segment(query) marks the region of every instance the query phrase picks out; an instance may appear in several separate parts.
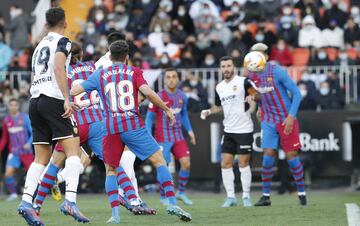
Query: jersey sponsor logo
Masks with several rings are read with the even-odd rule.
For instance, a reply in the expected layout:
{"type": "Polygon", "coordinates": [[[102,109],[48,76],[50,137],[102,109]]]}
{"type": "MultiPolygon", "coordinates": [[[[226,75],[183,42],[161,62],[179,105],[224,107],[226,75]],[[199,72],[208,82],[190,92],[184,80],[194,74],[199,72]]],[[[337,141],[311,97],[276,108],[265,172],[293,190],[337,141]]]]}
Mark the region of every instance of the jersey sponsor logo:
{"type": "Polygon", "coordinates": [[[9,133],[15,133],[23,131],[23,127],[19,127],[21,126],[17,127],[12,127],[8,128],[9,133]]]}
{"type": "Polygon", "coordinates": [[[179,105],[183,105],[184,102],[183,99],[180,99],[179,101],[179,105]]]}
{"type": "Polygon", "coordinates": [[[169,110],[171,110],[173,114],[177,114],[181,112],[182,109],[180,108],[172,108],[169,110]]]}
{"type": "Polygon", "coordinates": [[[134,115],[135,114],[130,111],[126,111],[128,112],[120,113],[112,113],[112,117],[127,117],[128,116],[129,117],[134,115]]]}
{"type": "Polygon", "coordinates": [[[230,95],[232,96],[222,97],[221,100],[223,102],[230,101],[235,99],[236,97],[236,95],[230,95]]]}
{"type": "Polygon", "coordinates": [[[50,81],[52,81],[52,77],[50,76],[46,76],[48,77],[44,77],[33,81],[32,86],[40,85],[40,84],[50,81]]]}
{"type": "Polygon", "coordinates": [[[233,89],[234,93],[237,89],[237,86],[235,84],[232,89],[233,89]]]}

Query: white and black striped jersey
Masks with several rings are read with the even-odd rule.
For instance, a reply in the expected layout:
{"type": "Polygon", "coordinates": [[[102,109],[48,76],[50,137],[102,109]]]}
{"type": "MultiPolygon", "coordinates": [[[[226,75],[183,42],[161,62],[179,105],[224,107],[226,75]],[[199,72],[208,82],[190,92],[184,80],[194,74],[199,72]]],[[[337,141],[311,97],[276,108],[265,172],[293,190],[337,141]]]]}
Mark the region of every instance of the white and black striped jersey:
{"type": "Polygon", "coordinates": [[[255,86],[248,78],[238,76],[234,76],[233,80],[227,81],[223,80],[216,86],[215,105],[222,107],[224,115],[223,126],[224,124],[224,132],[229,133],[241,134],[245,133],[249,133],[253,132],[253,123],[251,117],[251,113],[249,110],[249,104],[245,102],[245,98],[249,94],[248,90],[252,87],[255,88],[255,86]]]}
{"type": "Polygon", "coordinates": [[[70,60],[71,41],[67,38],[57,33],[49,32],[47,36],[43,38],[36,48],[32,57],[32,67],[33,77],[30,91],[31,95],[31,98],[37,98],[42,94],[54,98],[64,100],[63,95],[57,83],[54,70],[55,63],[55,55],[58,51],[64,53],[67,57],[66,65],[63,66],[66,68],[69,66],[70,60]]]}

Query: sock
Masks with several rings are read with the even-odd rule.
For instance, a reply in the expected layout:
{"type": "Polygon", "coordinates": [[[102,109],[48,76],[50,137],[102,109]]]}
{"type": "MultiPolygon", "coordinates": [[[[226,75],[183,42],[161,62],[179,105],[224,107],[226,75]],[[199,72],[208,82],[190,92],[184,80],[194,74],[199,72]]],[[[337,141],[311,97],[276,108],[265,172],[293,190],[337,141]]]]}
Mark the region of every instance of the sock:
{"type": "Polygon", "coordinates": [[[22,200],[28,203],[32,203],[33,196],[38,185],[38,181],[39,181],[41,175],[45,168],[45,166],[37,163],[33,162],[30,166],[28,171],[27,174],[25,182],[23,196],[22,195],[22,200]]]}
{"type": "Polygon", "coordinates": [[[297,186],[298,194],[301,195],[306,195],[305,190],[304,175],[302,163],[301,164],[300,160],[298,156],[290,160],[287,160],[291,172],[293,176],[297,186]]]}
{"type": "Polygon", "coordinates": [[[157,173],[157,181],[159,185],[159,191],[160,197],[161,199],[165,199],[166,197],[165,198],[165,193],[163,188],[160,182],[159,176],[157,173]]]}
{"type": "Polygon", "coordinates": [[[168,169],[165,165],[164,165],[157,167],[157,173],[160,183],[164,190],[165,196],[169,201],[169,204],[174,205],[176,205],[176,200],[174,190],[174,186],[172,177],[168,169]]]}
{"type": "Polygon", "coordinates": [[[263,187],[262,188],[264,197],[265,196],[270,196],[271,186],[273,174],[273,167],[275,159],[273,156],[269,156],[265,155],[263,157],[262,168],[262,172],[261,174],[263,187]]]}
{"type": "Polygon", "coordinates": [[[77,156],[72,156],[68,158],[67,158],[65,162],[65,168],[69,168],[67,169],[72,172],[66,175],[66,186],[65,199],[71,202],[76,202],[77,190],[79,179],[80,174],[81,166],[80,158],[77,156]]]}
{"type": "Polygon", "coordinates": [[[51,188],[55,183],[56,176],[59,169],[58,167],[51,163],[50,163],[47,168],[47,170],[42,178],[41,178],[39,187],[38,188],[37,194],[35,199],[35,203],[37,207],[41,207],[44,201],[46,196],[51,188]]]}
{"type": "Polygon", "coordinates": [[[243,194],[243,198],[250,198],[250,190],[252,178],[252,173],[249,165],[245,167],[239,167],[240,173],[241,174],[240,177],[242,186],[243,194]]]}
{"type": "Polygon", "coordinates": [[[116,170],[117,170],[117,182],[118,184],[124,192],[127,199],[130,201],[137,199],[136,193],[134,188],[129,178],[125,172],[123,168],[124,167],[119,166],[116,170]]]}
{"type": "Polygon", "coordinates": [[[123,168],[125,172],[129,178],[135,190],[136,195],[139,200],[141,200],[141,199],[138,192],[138,185],[134,169],[134,163],[136,159],[136,155],[130,151],[124,151],[121,158],[120,163],[120,164],[123,168]]]}
{"type": "Polygon", "coordinates": [[[16,190],[16,186],[14,177],[12,176],[8,177],[6,177],[5,180],[6,186],[8,190],[10,193],[11,194],[17,194],[16,190]]]}
{"type": "Polygon", "coordinates": [[[120,216],[119,209],[119,205],[118,186],[117,181],[115,175],[108,175],[110,176],[106,176],[105,184],[105,188],[108,198],[108,200],[112,209],[112,216],[114,217],[118,217],[120,216]]]}
{"type": "Polygon", "coordinates": [[[190,172],[186,170],[180,169],[178,177],[179,177],[179,181],[178,190],[180,194],[184,193],[185,191],[186,186],[188,182],[190,174],[190,172]]]}
{"type": "Polygon", "coordinates": [[[57,183],[59,184],[65,181],[66,177],[66,168],[62,169],[59,173],[58,171],[57,178],[57,183]]]}
{"type": "Polygon", "coordinates": [[[235,198],[234,180],[235,178],[234,173],[232,168],[227,168],[229,169],[222,168],[221,170],[222,174],[222,178],[223,182],[227,195],[228,198],[235,198]]]}

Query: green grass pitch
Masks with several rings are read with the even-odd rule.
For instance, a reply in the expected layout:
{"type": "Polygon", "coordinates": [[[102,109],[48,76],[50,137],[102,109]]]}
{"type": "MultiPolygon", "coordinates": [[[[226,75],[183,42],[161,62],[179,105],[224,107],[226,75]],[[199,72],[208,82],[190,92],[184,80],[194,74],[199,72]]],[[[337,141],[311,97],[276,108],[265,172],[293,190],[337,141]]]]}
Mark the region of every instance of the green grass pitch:
{"type": "MultiPolygon", "coordinates": [[[[142,226],[178,226],[182,225],[203,226],[236,226],[240,225],[259,226],[268,226],[272,225],[277,226],[301,226],[306,225],[323,226],[338,226],[347,225],[345,203],[355,203],[360,205],[360,193],[345,193],[340,191],[324,192],[313,191],[308,193],[308,206],[302,207],[298,205],[298,199],[296,196],[286,195],[281,196],[272,195],[272,207],[259,207],[243,208],[240,201],[239,206],[225,209],[220,207],[223,201],[225,194],[200,193],[189,193],[194,203],[193,207],[183,206],[180,202],[180,206],[191,213],[193,217],[193,221],[188,223],[180,221],[177,217],[167,215],[160,202],[157,194],[143,194],[142,197],[150,206],[157,208],[159,214],[155,216],[136,216],[121,207],[121,225],[125,226],[129,225],[142,226]]],[[[91,226],[96,226],[105,225],[106,220],[110,217],[111,211],[105,195],[80,195],[78,198],[78,203],[82,212],[91,219],[91,226]]],[[[64,225],[68,226],[75,225],[83,225],[76,222],[70,217],[62,215],[59,210],[60,203],[55,202],[49,195],[44,204],[41,215],[42,219],[46,226],[64,225]]],[[[13,202],[9,203],[5,202],[3,197],[0,201],[0,226],[15,226],[26,225],[24,220],[17,214],[16,209],[19,202],[13,202]]],[[[257,201],[261,193],[255,193],[251,196],[253,202],[257,201]]]]}

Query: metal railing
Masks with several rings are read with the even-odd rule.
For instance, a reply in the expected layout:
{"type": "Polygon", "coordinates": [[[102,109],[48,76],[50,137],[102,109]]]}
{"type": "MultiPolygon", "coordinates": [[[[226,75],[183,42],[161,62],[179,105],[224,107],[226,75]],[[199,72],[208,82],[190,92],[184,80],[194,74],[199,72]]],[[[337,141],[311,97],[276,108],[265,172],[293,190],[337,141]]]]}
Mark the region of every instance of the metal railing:
{"type": "MultiPolygon", "coordinates": [[[[359,103],[359,96],[358,96],[360,77],[360,65],[356,65],[352,66],[315,66],[293,67],[288,67],[287,70],[294,81],[300,81],[302,76],[306,73],[308,78],[314,82],[317,88],[319,88],[320,82],[327,80],[327,75],[333,72],[338,79],[340,87],[343,88],[346,104],[359,103]]],[[[215,68],[211,69],[205,68],[183,69],[181,67],[178,71],[180,75],[180,80],[185,81],[188,77],[194,76],[200,80],[208,93],[208,99],[209,103],[214,103],[215,97],[215,93],[214,91],[217,83],[221,81],[223,77],[219,69],[215,68]]],[[[9,78],[11,87],[18,87],[24,84],[29,84],[31,72],[27,71],[17,71],[13,72],[0,72],[0,82],[9,78]]],[[[155,70],[144,70],[145,77],[148,77],[155,89],[158,90],[162,89],[163,85],[163,70],[159,69],[155,70]]],[[[241,70],[240,68],[236,70],[236,74],[241,74],[241,70]]]]}

